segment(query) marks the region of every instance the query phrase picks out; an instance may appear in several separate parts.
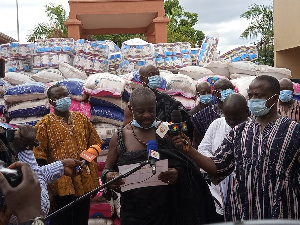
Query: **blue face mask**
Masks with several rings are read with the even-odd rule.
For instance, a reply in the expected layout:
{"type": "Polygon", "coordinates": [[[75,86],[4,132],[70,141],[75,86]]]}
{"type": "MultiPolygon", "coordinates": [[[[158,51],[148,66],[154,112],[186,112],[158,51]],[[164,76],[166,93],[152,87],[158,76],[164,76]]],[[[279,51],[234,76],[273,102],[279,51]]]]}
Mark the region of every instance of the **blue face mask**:
{"type": "Polygon", "coordinates": [[[211,102],[212,98],[212,94],[209,94],[205,95],[200,95],[200,102],[204,104],[209,104],[211,102]]]}
{"type": "Polygon", "coordinates": [[[155,126],[156,122],[156,120],[154,120],[154,121],[150,127],[146,128],[142,127],[135,119],[133,119],[132,124],[133,126],[143,129],[149,129],[155,126]]]}
{"type": "Polygon", "coordinates": [[[220,99],[223,103],[225,101],[226,97],[227,97],[232,94],[236,92],[235,91],[231,89],[228,89],[224,90],[220,92],[221,94],[221,99],[220,99]]]}
{"type": "Polygon", "coordinates": [[[289,102],[293,97],[293,92],[290,90],[283,90],[279,92],[281,93],[280,94],[279,97],[280,101],[285,102],[289,102]]]}
{"type": "Polygon", "coordinates": [[[156,75],[154,76],[148,77],[148,82],[149,80],[148,85],[148,87],[154,90],[158,88],[160,86],[161,80],[160,76],[156,75]]]}
{"type": "Polygon", "coordinates": [[[275,103],[269,108],[266,105],[267,100],[268,100],[275,96],[274,94],[273,96],[266,100],[267,99],[252,99],[248,100],[248,106],[251,112],[254,116],[263,116],[267,114],[274,105],[275,103]]]}
{"type": "Polygon", "coordinates": [[[71,98],[69,97],[66,97],[59,99],[54,102],[56,102],[56,106],[55,108],[57,111],[64,112],[68,111],[71,105],[71,98]]]}

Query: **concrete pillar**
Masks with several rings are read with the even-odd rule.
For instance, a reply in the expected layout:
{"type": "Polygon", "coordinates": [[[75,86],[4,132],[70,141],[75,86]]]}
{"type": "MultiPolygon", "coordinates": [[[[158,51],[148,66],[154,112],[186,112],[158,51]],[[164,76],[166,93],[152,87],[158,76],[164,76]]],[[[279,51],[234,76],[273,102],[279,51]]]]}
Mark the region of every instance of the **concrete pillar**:
{"type": "Polygon", "coordinates": [[[147,38],[147,42],[152,43],[167,43],[167,24],[168,24],[170,20],[168,18],[164,17],[156,17],[158,18],[153,19],[152,23],[147,27],[147,32],[145,35],[147,38]]]}
{"type": "Polygon", "coordinates": [[[68,28],[68,37],[70,37],[74,39],[74,40],[78,40],[78,39],[82,38],[82,24],[80,20],[76,19],[69,19],[65,21],[65,24],[68,28]]]}

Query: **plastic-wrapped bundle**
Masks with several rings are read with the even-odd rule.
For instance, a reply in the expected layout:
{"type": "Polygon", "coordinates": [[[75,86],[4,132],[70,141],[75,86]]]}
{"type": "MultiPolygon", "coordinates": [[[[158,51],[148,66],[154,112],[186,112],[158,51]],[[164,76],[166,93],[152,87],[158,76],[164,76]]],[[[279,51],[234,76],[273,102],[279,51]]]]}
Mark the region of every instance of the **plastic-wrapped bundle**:
{"type": "Polygon", "coordinates": [[[94,68],[93,73],[103,73],[108,72],[108,60],[103,58],[97,57],[94,60],[94,68]]]}
{"type": "Polygon", "coordinates": [[[50,53],[49,56],[49,67],[52,68],[58,68],[59,62],[59,57],[58,53],[50,53]]]}
{"type": "Polygon", "coordinates": [[[112,124],[117,126],[121,126],[123,122],[124,118],[124,114],[113,108],[98,106],[91,106],[91,121],[94,122],[99,122],[112,124]]]}
{"type": "Polygon", "coordinates": [[[33,79],[38,82],[46,83],[50,83],[50,82],[63,80],[64,78],[63,74],[57,69],[45,69],[47,70],[43,70],[33,75],[32,76],[33,79]]]}
{"type": "Polygon", "coordinates": [[[11,54],[10,56],[9,46],[11,45],[7,44],[2,44],[0,47],[0,56],[5,59],[6,59],[10,58],[11,54]]]}
{"type": "Polygon", "coordinates": [[[198,56],[200,49],[198,48],[191,48],[191,51],[190,56],[192,61],[192,65],[194,66],[198,66],[199,64],[198,56]]]}
{"type": "Polygon", "coordinates": [[[219,39],[218,34],[217,34],[213,36],[206,36],[205,39],[202,44],[198,58],[199,60],[199,64],[204,65],[202,64],[208,63],[212,61],[214,52],[216,51],[219,39]]]}
{"type": "Polygon", "coordinates": [[[10,102],[18,102],[34,100],[38,99],[42,99],[46,98],[46,92],[45,94],[46,87],[47,86],[42,83],[35,82],[31,83],[28,83],[15,86],[12,87],[7,89],[4,96],[5,101],[10,102]]]}
{"type": "Polygon", "coordinates": [[[33,54],[33,69],[40,69],[41,67],[41,58],[40,54],[33,54]]]}
{"type": "Polygon", "coordinates": [[[154,57],[154,50],[152,44],[138,38],[133,38],[135,39],[131,39],[122,43],[121,51],[124,58],[139,58],[150,57],[154,57]]]}
{"type": "Polygon", "coordinates": [[[180,74],[167,74],[164,76],[164,80],[165,78],[167,82],[166,91],[169,95],[176,95],[180,94],[185,97],[188,98],[194,98],[196,94],[196,87],[195,83],[193,79],[186,75],[180,74]]]}
{"type": "Polygon", "coordinates": [[[106,40],[104,41],[107,46],[108,46],[109,52],[109,53],[113,53],[120,52],[121,50],[113,41],[109,40],[106,40]]]}
{"type": "Polygon", "coordinates": [[[117,131],[118,126],[112,124],[102,123],[94,123],[93,125],[98,134],[101,138],[102,139],[111,139],[114,133],[118,132],[117,131]]]}
{"type": "Polygon", "coordinates": [[[190,54],[191,52],[191,44],[188,42],[176,42],[179,44],[180,48],[180,53],[183,54],[190,54]]]}
{"type": "Polygon", "coordinates": [[[73,78],[69,78],[71,79],[66,79],[58,82],[56,83],[64,86],[68,89],[71,99],[73,99],[77,101],[85,101],[88,97],[88,96],[85,92],[84,94],[83,88],[84,80],[73,78]]]}
{"type": "Polygon", "coordinates": [[[13,85],[17,85],[26,83],[30,82],[34,82],[34,80],[30,77],[22,73],[14,72],[9,72],[5,74],[4,80],[6,80],[8,82],[13,85]]]}
{"type": "MultiPolygon", "coordinates": [[[[85,115],[89,118],[91,117],[91,107],[90,103],[86,101],[84,102],[82,102],[71,99],[71,105],[69,109],[71,111],[76,111],[81,113],[85,115]]],[[[50,108],[50,112],[54,112],[54,109],[52,105],[50,108]]]]}
{"type": "Polygon", "coordinates": [[[117,72],[120,66],[121,60],[121,52],[114,52],[116,53],[111,53],[108,59],[108,71],[113,74],[118,74],[117,72]]]}
{"type": "Polygon", "coordinates": [[[48,114],[50,111],[48,101],[47,99],[41,99],[43,100],[38,100],[22,102],[14,105],[8,108],[7,113],[8,111],[8,116],[11,118],[27,117],[38,116],[42,116],[48,114]]]}
{"type": "Polygon", "coordinates": [[[105,97],[106,96],[119,97],[122,95],[126,83],[125,80],[115,75],[114,75],[107,73],[98,73],[96,74],[90,75],[86,80],[83,87],[84,87],[85,94],[86,93],[90,95],[95,96],[105,97]]]}
{"type": "Polygon", "coordinates": [[[85,54],[96,57],[95,56],[107,58],[108,54],[108,47],[104,41],[89,41],[85,46],[87,47],[84,50],[85,54]]]}
{"type": "Polygon", "coordinates": [[[193,65],[192,64],[192,60],[190,56],[190,54],[183,54],[182,57],[182,66],[184,67],[193,65]]]}

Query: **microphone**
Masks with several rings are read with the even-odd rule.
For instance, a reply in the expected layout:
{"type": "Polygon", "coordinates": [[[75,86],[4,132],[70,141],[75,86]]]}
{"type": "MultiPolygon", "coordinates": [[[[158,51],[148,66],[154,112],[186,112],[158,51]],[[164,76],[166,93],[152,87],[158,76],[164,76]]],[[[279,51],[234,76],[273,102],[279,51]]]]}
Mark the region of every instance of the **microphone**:
{"type": "Polygon", "coordinates": [[[155,140],[151,140],[150,141],[149,140],[147,144],[148,160],[150,161],[150,165],[152,168],[152,172],[154,176],[156,173],[156,163],[154,163],[160,159],[160,156],[158,150],[158,145],[156,141],[155,140]]]}
{"type": "Polygon", "coordinates": [[[180,111],[178,110],[173,110],[171,114],[171,121],[169,127],[169,133],[171,136],[175,136],[179,135],[181,131],[187,131],[187,127],[185,122],[182,122],[182,116],[180,111]]]}
{"type": "Polygon", "coordinates": [[[80,155],[80,156],[84,161],[79,167],[78,169],[80,170],[82,167],[91,162],[101,153],[101,147],[98,145],[93,145],[88,148],[88,149],[83,151],[80,155]]]}

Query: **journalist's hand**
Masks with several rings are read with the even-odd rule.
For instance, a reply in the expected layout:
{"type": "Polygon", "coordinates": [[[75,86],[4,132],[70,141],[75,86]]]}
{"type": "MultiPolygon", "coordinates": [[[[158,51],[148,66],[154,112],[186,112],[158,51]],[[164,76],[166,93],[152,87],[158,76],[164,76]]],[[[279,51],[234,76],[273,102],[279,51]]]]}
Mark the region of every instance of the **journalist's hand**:
{"type": "Polygon", "coordinates": [[[14,216],[16,215],[20,223],[33,219],[41,215],[41,191],[40,184],[38,180],[37,175],[33,172],[28,164],[20,162],[15,163],[8,167],[12,169],[15,168],[21,168],[22,174],[23,175],[22,182],[18,186],[13,188],[8,182],[1,172],[0,174],[0,186],[8,208],[14,216]]]}
{"type": "MultiPolygon", "coordinates": [[[[118,179],[120,180],[117,180],[111,184],[110,183],[109,188],[114,190],[119,191],[121,185],[125,184],[124,180],[122,179],[118,179]]],[[[119,173],[117,172],[108,172],[106,175],[106,180],[107,182],[119,176],[119,173]]]]}
{"type": "Polygon", "coordinates": [[[81,161],[73,159],[65,159],[61,161],[64,167],[64,175],[66,175],[71,177],[77,174],[78,172],[76,171],[76,167],[81,165],[83,161],[81,161]]]}
{"type": "Polygon", "coordinates": [[[181,134],[173,137],[172,140],[174,144],[177,149],[186,153],[188,153],[191,147],[191,143],[189,139],[185,134],[181,132],[181,134]]]}

